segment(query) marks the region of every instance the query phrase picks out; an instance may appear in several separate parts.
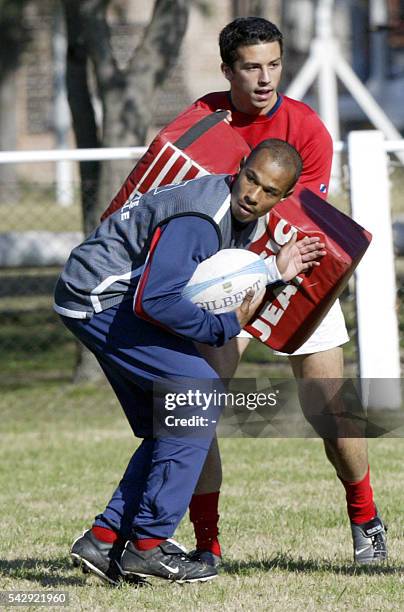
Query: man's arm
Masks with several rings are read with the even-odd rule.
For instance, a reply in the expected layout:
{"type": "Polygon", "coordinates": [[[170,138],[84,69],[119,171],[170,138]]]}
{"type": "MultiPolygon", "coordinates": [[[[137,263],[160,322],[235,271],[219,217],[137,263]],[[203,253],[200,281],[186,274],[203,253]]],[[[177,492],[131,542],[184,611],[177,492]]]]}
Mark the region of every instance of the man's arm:
{"type": "Polygon", "coordinates": [[[216,315],[202,309],[182,297],[182,291],[200,262],[208,258],[218,251],[219,241],[216,229],[210,221],[197,216],[183,216],[171,220],[163,227],[152,255],[147,262],[138,286],[135,298],[135,312],[138,316],[162,327],[169,331],[202,343],[206,343],[215,346],[220,346],[239,333],[240,326],[235,312],[216,315]]]}

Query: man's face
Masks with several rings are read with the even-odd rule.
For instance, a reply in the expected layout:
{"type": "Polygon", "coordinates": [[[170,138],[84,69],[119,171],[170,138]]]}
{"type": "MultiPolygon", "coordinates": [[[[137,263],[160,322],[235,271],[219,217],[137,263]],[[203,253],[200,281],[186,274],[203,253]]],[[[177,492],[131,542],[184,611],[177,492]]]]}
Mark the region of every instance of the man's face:
{"type": "Polygon", "coordinates": [[[222,70],[225,77],[230,83],[232,102],[238,111],[254,115],[268,113],[277,101],[277,90],[281,77],[282,67],[280,46],[278,42],[270,42],[248,46],[242,46],[237,49],[238,58],[232,67],[222,64],[222,70]]]}
{"type": "Polygon", "coordinates": [[[244,223],[252,222],[267,213],[282,199],[291,194],[293,190],[290,186],[294,177],[291,171],[281,166],[273,160],[268,150],[263,149],[248,159],[240,171],[232,186],[231,199],[231,210],[234,218],[238,221],[244,223]]]}

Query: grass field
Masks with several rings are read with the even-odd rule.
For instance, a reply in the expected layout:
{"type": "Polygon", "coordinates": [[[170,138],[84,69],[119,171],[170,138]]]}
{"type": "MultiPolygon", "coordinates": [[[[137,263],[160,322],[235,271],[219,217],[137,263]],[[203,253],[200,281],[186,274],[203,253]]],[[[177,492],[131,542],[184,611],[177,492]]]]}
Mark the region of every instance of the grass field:
{"type": "MultiPolygon", "coordinates": [[[[116,589],[105,586],[95,578],[85,576],[71,566],[68,554],[70,544],[103,508],[136,444],[108,387],[75,386],[55,381],[6,390],[2,394],[0,465],[1,514],[0,519],[0,590],[60,590],[69,592],[71,608],[75,610],[293,610],[402,610],[404,606],[404,546],[402,466],[403,439],[382,439],[370,441],[374,488],[379,505],[388,524],[391,556],[389,565],[376,569],[356,568],[351,564],[351,540],[345,512],[343,491],[324,456],[321,441],[292,439],[221,439],[225,478],[221,502],[222,541],[226,562],[219,578],[212,583],[182,586],[155,580],[141,590],[129,585],[116,589]]],[[[186,517],[177,532],[177,538],[190,548],[193,543],[190,526],[186,517]]]]}
{"type": "MultiPolygon", "coordinates": [[[[51,311],[51,291],[56,270],[24,271],[22,275],[13,271],[1,271],[0,286],[0,384],[2,391],[0,397],[0,590],[67,591],[72,610],[230,610],[331,610],[404,610],[404,535],[403,438],[370,440],[372,479],[377,501],[389,528],[390,564],[379,568],[357,568],[352,564],[351,539],[345,511],[343,490],[324,454],[320,439],[221,439],[225,476],[221,500],[221,538],[226,562],[217,581],[203,585],[179,585],[156,581],[141,589],[127,584],[118,589],[110,588],[72,568],[68,553],[72,540],[86,528],[108,499],[136,444],[108,386],[75,386],[70,383],[76,356],[76,344],[51,311]]],[[[58,211],[48,191],[33,204],[25,200],[18,206],[4,204],[4,230],[15,230],[18,211],[26,224],[17,229],[76,230],[80,225],[79,207],[58,211]]],[[[289,371],[283,359],[274,357],[257,342],[252,344],[239,370],[240,377],[283,376],[289,371]]],[[[346,294],[343,306],[352,339],[345,351],[348,375],[357,373],[354,301],[346,294]]],[[[186,517],[175,536],[189,548],[193,547],[192,531],[186,517]]],[[[402,196],[398,191],[393,193],[393,211],[402,213],[402,196]]],[[[404,354],[404,300],[400,300],[400,329],[404,354]]],[[[401,282],[400,299],[404,290],[401,282]]]]}
{"type": "MultiPolygon", "coordinates": [[[[93,577],[86,577],[71,566],[68,552],[71,543],[103,508],[136,444],[109,388],[103,385],[97,387],[70,385],[76,354],[76,344],[51,311],[48,291],[52,276],[44,271],[40,289],[11,298],[4,296],[0,342],[0,442],[0,530],[0,590],[68,591],[73,610],[230,610],[404,610],[404,550],[402,465],[403,439],[370,440],[373,483],[378,503],[389,526],[391,564],[379,569],[355,568],[351,562],[351,539],[345,511],[343,490],[325,458],[320,440],[282,439],[222,439],[225,478],[221,501],[223,547],[226,561],[220,577],[210,584],[182,586],[156,581],[139,590],[128,584],[116,590],[105,586],[93,577]]],[[[280,358],[270,357],[270,352],[255,341],[240,367],[239,376],[282,376],[289,371],[280,358]]],[[[190,525],[185,517],[176,537],[190,548],[194,545],[190,525]]],[[[355,338],[354,302],[348,297],[343,304],[351,335],[355,338]]],[[[356,349],[354,339],[346,349],[347,372],[356,372],[356,349]]],[[[404,311],[400,323],[404,331],[404,311]]],[[[28,280],[21,285],[28,289],[28,280]]]]}

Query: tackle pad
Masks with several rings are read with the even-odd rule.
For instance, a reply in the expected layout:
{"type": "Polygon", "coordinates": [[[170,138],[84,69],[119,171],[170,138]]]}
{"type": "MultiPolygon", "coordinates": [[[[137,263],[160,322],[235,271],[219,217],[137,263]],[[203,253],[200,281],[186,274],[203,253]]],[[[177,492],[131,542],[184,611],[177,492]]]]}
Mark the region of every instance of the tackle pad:
{"type": "Polygon", "coordinates": [[[159,133],[129,175],[109,206],[101,217],[101,221],[126,204],[133,198],[161,185],[177,183],[210,174],[234,174],[239,170],[240,162],[244,156],[248,156],[251,150],[245,141],[230,126],[227,120],[229,110],[219,110],[213,113],[206,109],[194,109],[185,111],[159,133]]]}
{"type": "Polygon", "coordinates": [[[245,330],[272,348],[285,353],[293,353],[309,338],[341,293],[369,245],[371,240],[371,234],[350,218],[306,188],[297,185],[294,194],[276,205],[267,216],[260,219],[251,249],[263,256],[275,255],[281,246],[287,242],[297,230],[298,240],[306,236],[318,236],[325,245],[327,253],[321,260],[321,265],[313,268],[286,284],[281,283],[268,287],[261,309],[256,312],[254,320],[246,326],[245,330]]]}
{"type": "MultiPolygon", "coordinates": [[[[371,241],[371,235],[349,217],[332,206],[309,190],[298,185],[293,195],[276,205],[270,214],[258,219],[256,232],[250,249],[264,257],[276,254],[281,246],[290,239],[293,232],[297,230],[299,239],[305,236],[319,236],[326,247],[327,255],[322,258],[321,264],[287,284],[280,283],[268,288],[262,307],[245,330],[272,348],[285,353],[293,353],[309,338],[341,293],[371,241]]],[[[240,160],[250,153],[250,148],[241,136],[232,128],[227,119],[229,111],[221,110],[212,113],[208,109],[193,108],[185,111],[159,133],[134,168],[102,216],[102,220],[141,194],[159,186],[193,179],[208,174],[234,174],[239,170],[240,160]]]]}

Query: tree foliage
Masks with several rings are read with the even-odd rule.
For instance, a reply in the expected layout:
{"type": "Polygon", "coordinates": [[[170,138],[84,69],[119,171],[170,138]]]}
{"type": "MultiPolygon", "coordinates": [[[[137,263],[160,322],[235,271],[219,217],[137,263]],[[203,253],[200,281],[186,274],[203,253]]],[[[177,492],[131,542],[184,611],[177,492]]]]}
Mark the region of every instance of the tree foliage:
{"type": "MultiPolygon", "coordinates": [[[[119,66],[114,55],[111,43],[111,33],[107,16],[112,0],[63,0],[67,26],[68,44],[67,85],[77,143],[78,147],[121,146],[134,146],[144,144],[149,126],[152,120],[153,98],[158,88],[166,79],[178,56],[182,40],[186,30],[190,3],[186,0],[155,0],[152,17],[130,59],[124,68],[119,66]],[[97,93],[101,102],[102,114],[102,125],[97,128],[92,94],[90,84],[90,67],[94,71],[97,93]]],[[[122,163],[104,162],[100,164],[87,162],[81,164],[82,194],[85,230],[90,231],[98,222],[100,215],[119,186],[129,167],[122,163]]]]}
{"type": "MultiPolygon", "coordinates": [[[[125,68],[119,67],[113,52],[107,15],[112,0],[62,0],[66,19],[68,42],[67,71],[67,88],[77,146],[82,148],[143,145],[152,119],[153,98],[176,62],[187,25],[190,4],[189,0],[155,0],[151,19],[125,68]],[[91,75],[95,78],[97,94],[101,102],[102,112],[102,126],[97,126],[94,104],[94,93],[91,86],[91,75]]],[[[107,161],[103,162],[82,162],[80,166],[84,229],[87,234],[98,224],[100,216],[121,184],[129,169],[128,164],[107,161]]],[[[82,351],[75,376],[75,380],[96,379],[100,370],[94,367],[93,359],[90,353],[82,351]]]]}
{"type": "MultiPolygon", "coordinates": [[[[9,151],[16,148],[16,107],[15,103],[17,92],[15,73],[19,65],[21,56],[29,41],[28,33],[24,25],[24,11],[29,0],[0,0],[0,149],[9,151]]],[[[16,173],[15,166],[3,163],[0,167],[0,180],[3,186],[12,186],[16,194],[16,173]]]]}
{"type": "Polygon", "coordinates": [[[15,71],[19,64],[21,54],[29,41],[27,31],[24,27],[24,11],[29,0],[0,0],[0,79],[4,79],[10,71],[15,71]]]}

